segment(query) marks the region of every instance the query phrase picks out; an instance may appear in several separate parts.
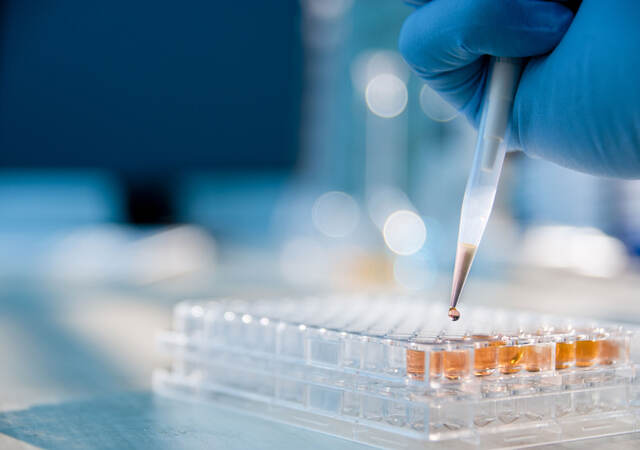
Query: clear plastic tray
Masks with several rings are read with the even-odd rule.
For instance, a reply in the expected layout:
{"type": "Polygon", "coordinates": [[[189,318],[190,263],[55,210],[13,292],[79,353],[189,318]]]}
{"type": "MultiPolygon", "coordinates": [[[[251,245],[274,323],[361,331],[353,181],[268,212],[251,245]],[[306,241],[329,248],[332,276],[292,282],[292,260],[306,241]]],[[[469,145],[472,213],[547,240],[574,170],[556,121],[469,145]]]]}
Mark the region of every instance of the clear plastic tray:
{"type": "Polygon", "coordinates": [[[380,447],[509,448],[608,435],[640,430],[640,383],[636,375],[640,352],[640,333],[615,324],[488,309],[465,307],[461,321],[453,323],[447,319],[447,305],[415,299],[334,297],[313,299],[245,302],[229,300],[179,303],[174,309],[174,329],[158,336],[159,348],[173,360],[171,370],[156,370],[153,379],[154,389],[161,394],[213,402],[261,416],[380,447]]]}

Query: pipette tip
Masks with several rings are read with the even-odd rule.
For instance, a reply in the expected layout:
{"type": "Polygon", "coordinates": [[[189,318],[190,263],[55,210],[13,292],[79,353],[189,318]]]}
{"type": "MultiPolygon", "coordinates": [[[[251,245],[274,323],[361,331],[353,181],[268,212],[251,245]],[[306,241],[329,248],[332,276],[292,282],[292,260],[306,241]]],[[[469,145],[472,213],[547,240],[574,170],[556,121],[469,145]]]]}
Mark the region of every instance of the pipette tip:
{"type": "Polygon", "coordinates": [[[454,321],[459,319],[460,315],[456,308],[457,304],[468,274],[476,252],[476,246],[471,244],[463,243],[458,245],[456,256],[451,294],[451,301],[448,315],[454,321]]]}

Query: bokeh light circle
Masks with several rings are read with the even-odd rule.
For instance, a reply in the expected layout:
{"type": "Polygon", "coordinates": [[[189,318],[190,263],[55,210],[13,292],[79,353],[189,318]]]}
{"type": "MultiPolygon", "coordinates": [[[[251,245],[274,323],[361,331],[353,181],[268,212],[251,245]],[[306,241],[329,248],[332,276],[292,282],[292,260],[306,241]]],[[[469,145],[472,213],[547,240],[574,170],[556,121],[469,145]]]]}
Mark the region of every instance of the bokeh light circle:
{"type": "Polygon", "coordinates": [[[441,98],[435,91],[425,84],[421,89],[419,97],[420,106],[424,113],[434,121],[443,122],[449,121],[455,118],[458,114],[456,109],[441,98]]]}
{"type": "Polygon", "coordinates": [[[424,222],[415,212],[408,210],[400,210],[391,214],[387,219],[383,228],[383,236],[386,244],[390,250],[399,255],[410,255],[419,251],[423,246],[426,240],[427,232],[424,222]]]}
{"type": "Polygon", "coordinates": [[[358,224],[360,214],[358,205],[354,199],[349,195],[340,191],[331,191],[323,194],[316,200],[312,208],[312,219],[315,227],[323,234],[330,237],[345,237],[354,231],[358,224]]]}
{"type": "Polygon", "coordinates": [[[383,118],[392,118],[398,116],[405,110],[408,100],[408,94],[406,85],[398,76],[388,73],[383,73],[372,78],[368,83],[365,92],[365,97],[366,103],[371,112],[383,118]]]}

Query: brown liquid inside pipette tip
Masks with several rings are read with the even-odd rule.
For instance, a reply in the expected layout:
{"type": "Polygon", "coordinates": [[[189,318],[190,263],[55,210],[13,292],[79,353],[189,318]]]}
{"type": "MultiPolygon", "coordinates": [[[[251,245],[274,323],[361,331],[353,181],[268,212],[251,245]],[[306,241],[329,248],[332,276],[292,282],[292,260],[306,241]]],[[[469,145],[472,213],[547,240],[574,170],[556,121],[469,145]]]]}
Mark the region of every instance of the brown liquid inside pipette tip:
{"type": "Polygon", "coordinates": [[[462,243],[458,245],[456,256],[452,286],[451,307],[449,310],[448,315],[453,321],[457,321],[460,317],[460,313],[456,308],[457,302],[461,292],[471,265],[475,256],[476,246],[471,244],[462,243]]]}

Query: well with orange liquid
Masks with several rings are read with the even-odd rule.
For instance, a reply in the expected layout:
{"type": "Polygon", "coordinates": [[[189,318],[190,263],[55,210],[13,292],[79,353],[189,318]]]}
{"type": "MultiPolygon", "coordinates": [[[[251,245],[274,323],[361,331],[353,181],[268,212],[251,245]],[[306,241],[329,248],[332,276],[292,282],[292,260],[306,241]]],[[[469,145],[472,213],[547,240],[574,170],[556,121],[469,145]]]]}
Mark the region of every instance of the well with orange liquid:
{"type": "Polygon", "coordinates": [[[505,345],[498,347],[498,366],[502,374],[510,374],[519,372],[522,368],[524,359],[525,347],[517,345],[505,345]]]}
{"type": "MultiPolygon", "coordinates": [[[[409,377],[418,380],[425,380],[426,353],[424,351],[418,350],[407,349],[406,354],[406,370],[409,377]]],[[[433,379],[441,376],[443,369],[443,351],[431,351],[429,354],[429,377],[433,379]]]]}
{"type": "Polygon", "coordinates": [[[529,372],[538,372],[552,369],[553,365],[553,347],[549,344],[537,344],[533,345],[524,346],[524,368],[529,372]]]}
{"type": "Polygon", "coordinates": [[[556,358],[555,365],[556,369],[560,370],[569,368],[574,366],[576,358],[576,341],[570,341],[566,342],[556,342],[556,358]]]}
{"type": "MultiPolygon", "coordinates": [[[[477,343],[474,352],[474,361],[473,374],[476,376],[487,376],[494,373],[498,366],[498,347],[504,345],[500,340],[489,340],[486,342],[477,343]]],[[[482,339],[482,337],[473,336],[476,339],[482,339]]]]}
{"type": "Polygon", "coordinates": [[[469,350],[463,349],[458,349],[454,350],[449,350],[442,352],[443,370],[444,377],[450,380],[458,380],[468,375],[470,371],[470,357],[469,350]]]}
{"type": "Polygon", "coordinates": [[[591,339],[581,339],[576,341],[576,367],[589,367],[595,365],[598,361],[603,340],[591,339]]]}
{"type": "Polygon", "coordinates": [[[600,364],[607,365],[615,364],[623,357],[622,353],[622,343],[614,338],[607,338],[609,339],[602,340],[601,343],[599,359],[600,364]]]}
{"type": "Polygon", "coordinates": [[[424,380],[425,370],[425,351],[413,350],[407,349],[406,354],[406,370],[408,375],[413,378],[421,380],[424,380]]]}

